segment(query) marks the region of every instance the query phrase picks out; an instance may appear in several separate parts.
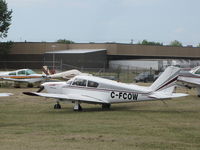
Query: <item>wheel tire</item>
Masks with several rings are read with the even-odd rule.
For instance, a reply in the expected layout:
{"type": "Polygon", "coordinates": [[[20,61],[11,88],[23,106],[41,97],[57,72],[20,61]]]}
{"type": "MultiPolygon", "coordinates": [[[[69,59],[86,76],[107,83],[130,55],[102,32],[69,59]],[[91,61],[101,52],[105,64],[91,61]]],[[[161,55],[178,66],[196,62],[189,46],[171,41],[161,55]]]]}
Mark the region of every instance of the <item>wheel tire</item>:
{"type": "Polygon", "coordinates": [[[55,104],[54,107],[54,109],[58,109],[57,106],[57,104],[55,104]]]}
{"type": "Polygon", "coordinates": [[[29,88],[33,88],[33,84],[32,83],[28,83],[27,86],[29,88]]]}
{"type": "Polygon", "coordinates": [[[82,111],[82,108],[80,104],[79,105],[78,111],[82,111]]]}
{"type": "Polygon", "coordinates": [[[57,104],[57,109],[61,109],[61,105],[59,104],[57,104]]]}
{"type": "Polygon", "coordinates": [[[54,107],[54,109],[61,109],[61,105],[59,104],[55,104],[54,107]]]}
{"type": "Polygon", "coordinates": [[[111,106],[111,104],[102,104],[102,110],[109,110],[111,106]]]}

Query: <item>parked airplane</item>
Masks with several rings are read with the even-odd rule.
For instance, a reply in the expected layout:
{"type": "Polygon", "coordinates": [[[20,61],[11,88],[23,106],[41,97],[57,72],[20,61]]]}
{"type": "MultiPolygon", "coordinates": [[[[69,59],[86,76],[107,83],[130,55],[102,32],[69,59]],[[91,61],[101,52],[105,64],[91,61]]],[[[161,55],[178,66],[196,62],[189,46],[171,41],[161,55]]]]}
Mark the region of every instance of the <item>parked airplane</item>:
{"type": "Polygon", "coordinates": [[[11,93],[0,93],[0,97],[4,97],[14,95],[11,93]]]}
{"type": "Polygon", "coordinates": [[[197,90],[197,94],[200,98],[200,66],[198,66],[188,71],[181,71],[179,77],[178,76],[178,81],[182,83],[180,84],[188,88],[196,88],[197,90]]]}
{"type": "Polygon", "coordinates": [[[18,70],[6,72],[0,72],[0,79],[2,80],[13,81],[15,82],[15,86],[20,86],[18,85],[22,82],[25,82],[29,84],[30,84],[42,81],[46,79],[46,75],[38,74],[33,71],[34,70],[28,69],[20,69],[18,70]]]}
{"type": "Polygon", "coordinates": [[[49,74],[47,71],[43,70],[45,72],[42,74],[38,74],[33,71],[34,70],[28,69],[19,69],[21,70],[17,70],[9,72],[0,72],[0,78],[1,80],[14,81],[15,83],[15,87],[20,87],[20,83],[25,82],[26,84],[27,82],[29,86],[32,86],[33,83],[39,83],[46,80],[51,78],[52,79],[60,78],[69,79],[77,75],[83,74],[80,71],[76,70],[71,70],[55,74],[49,74]]]}
{"type": "Polygon", "coordinates": [[[92,75],[90,74],[83,73],[78,70],[74,69],[58,73],[53,72],[55,71],[48,70],[50,69],[46,66],[43,66],[43,73],[45,73],[49,78],[56,79],[68,80],[78,75],[92,75]]]}
{"type": "Polygon", "coordinates": [[[111,80],[93,76],[77,76],[71,79],[66,82],[49,82],[43,83],[41,89],[37,92],[24,92],[24,94],[32,96],[39,96],[58,99],[57,104],[55,104],[54,108],[57,109],[61,108],[59,101],[70,101],[75,103],[74,110],[77,111],[82,111],[81,103],[101,104],[103,109],[109,109],[112,103],[134,102],[154,100],[161,99],[167,99],[185,96],[188,94],[180,93],[172,93],[175,87],[175,83],[178,77],[178,72],[179,74],[180,69],[175,67],[168,67],[160,77],[149,87],[140,86],[131,84],[126,84],[111,80]],[[40,93],[44,89],[49,93],[40,93]]]}

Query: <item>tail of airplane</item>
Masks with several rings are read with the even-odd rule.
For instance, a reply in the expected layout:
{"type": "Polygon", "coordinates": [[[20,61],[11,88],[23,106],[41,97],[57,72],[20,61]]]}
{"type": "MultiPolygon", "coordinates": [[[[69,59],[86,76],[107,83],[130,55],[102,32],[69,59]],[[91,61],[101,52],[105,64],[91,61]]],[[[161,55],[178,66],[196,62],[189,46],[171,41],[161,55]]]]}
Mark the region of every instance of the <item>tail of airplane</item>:
{"type": "Polygon", "coordinates": [[[169,93],[169,94],[173,92],[175,87],[175,82],[176,82],[179,75],[180,69],[180,68],[172,66],[169,66],[161,75],[150,87],[151,90],[155,92],[160,91],[167,93],[169,93]]]}
{"type": "Polygon", "coordinates": [[[53,70],[48,70],[50,69],[46,66],[43,66],[42,69],[43,74],[50,75],[55,74],[55,71],[53,70]]]}

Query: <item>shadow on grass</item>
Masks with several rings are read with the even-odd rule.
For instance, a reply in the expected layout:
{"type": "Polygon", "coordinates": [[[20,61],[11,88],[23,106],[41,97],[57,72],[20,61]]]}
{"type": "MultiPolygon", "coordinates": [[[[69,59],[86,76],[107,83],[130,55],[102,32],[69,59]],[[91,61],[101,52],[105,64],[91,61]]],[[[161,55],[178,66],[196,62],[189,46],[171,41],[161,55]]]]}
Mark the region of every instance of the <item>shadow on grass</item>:
{"type": "Polygon", "coordinates": [[[156,108],[155,110],[149,109],[145,107],[139,106],[135,106],[129,105],[131,106],[113,106],[108,110],[102,110],[102,108],[98,106],[96,107],[83,107],[83,110],[81,111],[74,111],[73,108],[67,107],[63,107],[62,109],[58,110],[52,109],[46,112],[47,113],[64,114],[62,113],[72,114],[77,113],[94,112],[121,112],[138,113],[168,113],[172,114],[185,113],[196,113],[200,112],[200,110],[189,110],[173,109],[175,108],[169,109],[165,109],[167,107],[164,107],[164,109],[159,109],[156,108]]]}

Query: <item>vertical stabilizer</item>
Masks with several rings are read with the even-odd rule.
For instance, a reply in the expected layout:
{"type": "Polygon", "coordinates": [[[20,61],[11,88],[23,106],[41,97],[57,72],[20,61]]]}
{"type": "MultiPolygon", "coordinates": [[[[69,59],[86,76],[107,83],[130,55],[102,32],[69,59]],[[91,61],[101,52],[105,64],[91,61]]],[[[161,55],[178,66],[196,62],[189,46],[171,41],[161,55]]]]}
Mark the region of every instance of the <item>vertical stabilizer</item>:
{"type": "Polygon", "coordinates": [[[172,93],[175,87],[175,83],[177,80],[180,70],[180,68],[172,66],[168,66],[170,67],[167,67],[163,73],[161,75],[150,87],[151,90],[154,91],[164,91],[164,90],[169,93],[172,93]]]}

